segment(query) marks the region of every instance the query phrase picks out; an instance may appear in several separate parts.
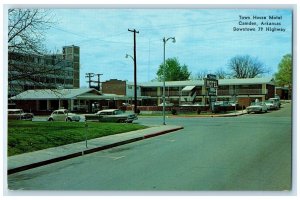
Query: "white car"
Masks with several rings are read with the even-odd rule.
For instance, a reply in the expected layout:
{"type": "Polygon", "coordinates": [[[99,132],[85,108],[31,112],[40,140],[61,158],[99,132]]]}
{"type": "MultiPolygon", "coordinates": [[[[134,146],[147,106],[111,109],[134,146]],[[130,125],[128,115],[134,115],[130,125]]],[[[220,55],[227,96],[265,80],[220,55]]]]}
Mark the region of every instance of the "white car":
{"type": "Polygon", "coordinates": [[[251,103],[251,105],[247,107],[246,108],[248,114],[252,112],[257,113],[267,112],[268,109],[266,104],[263,102],[253,102],[255,103],[251,103]]]}
{"type": "Polygon", "coordinates": [[[278,102],[277,104],[274,100],[270,99],[266,101],[265,102],[266,106],[267,104],[268,110],[275,110],[279,109],[279,107],[278,102]]]}
{"type": "Polygon", "coordinates": [[[80,116],[76,114],[73,113],[69,113],[68,110],[64,109],[61,109],[53,111],[49,118],[48,117],[48,121],[75,121],[79,122],[80,120],[80,116]]]}
{"type": "MultiPolygon", "coordinates": [[[[175,105],[174,104],[169,102],[165,102],[165,105],[166,107],[170,107],[175,105]]],[[[157,106],[163,106],[164,104],[162,103],[157,106]]]]}
{"type": "Polygon", "coordinates": [[[11,120],[11,119],[18,120],[32,120],[33,116],[34,117],[33,113],[26,113],[21,109],[8,109],[8,119],[11,120]]]}
{"type": "Polygon", "coordinates": [[[281,107],[281,103],[279,98],[277,97],[273,98],[269,98],[269,100],[271,100],[275,102],[277,105],[279,109],[281,107]]]}

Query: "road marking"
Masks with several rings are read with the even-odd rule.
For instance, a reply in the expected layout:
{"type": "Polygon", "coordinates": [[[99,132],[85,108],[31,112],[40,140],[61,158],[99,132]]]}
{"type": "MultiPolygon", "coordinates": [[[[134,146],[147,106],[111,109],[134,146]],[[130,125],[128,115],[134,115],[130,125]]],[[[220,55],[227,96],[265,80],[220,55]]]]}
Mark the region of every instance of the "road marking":
{"type": "Polygon", "coordinates": [[[119,157],[115,157],[114,160],[117,160],[125,157],[126,156],[121,156],[119,157]]]}
{"type": "Polygon", "coordinates": [[[170,142],[175,142],[177,140],[171,139],[173,140],[166,140],[170,142]]]}
{"type": "Polygon", "coordinates": [[[96,156],[98,157],[105,158],[114,159],[112,160],[116,160],[126,157],[124,156],[115,157],[113,156],[96,156]]]}
{"type": "Polygon", "coordinates": [[[155,139],[153,140],[160,141],[164,141],[171,142],[175,142],[177,140],[171,139],[155,139]]]}

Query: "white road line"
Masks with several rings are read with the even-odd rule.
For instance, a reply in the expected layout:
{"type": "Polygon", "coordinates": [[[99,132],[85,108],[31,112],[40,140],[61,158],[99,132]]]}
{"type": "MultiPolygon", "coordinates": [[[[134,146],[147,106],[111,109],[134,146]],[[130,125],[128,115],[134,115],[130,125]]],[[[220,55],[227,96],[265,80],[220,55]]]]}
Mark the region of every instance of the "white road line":
{"type": "Polygon", "coordinates": [[[121,156],[119,157],[115,157],[114,160],[117,160],[125,157],[126,156],[121,156]]]}
{"type": "Polygon", "coordinates": [[[112,160],[116,160],[126,157],[124,156],[115,157],[113,156],[96,156],[98,157],[105,158],[114,159],[112,160]]]}

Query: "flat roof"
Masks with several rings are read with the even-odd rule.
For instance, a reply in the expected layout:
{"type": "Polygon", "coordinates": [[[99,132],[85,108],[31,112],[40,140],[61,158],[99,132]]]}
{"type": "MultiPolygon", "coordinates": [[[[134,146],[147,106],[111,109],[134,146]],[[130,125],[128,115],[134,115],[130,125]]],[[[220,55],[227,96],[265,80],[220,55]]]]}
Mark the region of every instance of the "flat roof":
{"type": "MultiPolygon", "coordinates": [[[[236,79],[219,79],[219,85],[238,85],[257,84],[269,84],[274,85],[274,79],[269,77],[270,78],[256,78],[236,79]]],[[[177,87],[182,86],[180,87],[191,86],[203,86],[204,84],[204,80],[190,80],[188,81],[166,81],[165,83],[166,87],[177,87]]],[[[156,82],[150,82],[140,83],[139,85],[143,87],[161,87],[163,86],[163,82],[159,82],[155,81],[156,82]]]]}

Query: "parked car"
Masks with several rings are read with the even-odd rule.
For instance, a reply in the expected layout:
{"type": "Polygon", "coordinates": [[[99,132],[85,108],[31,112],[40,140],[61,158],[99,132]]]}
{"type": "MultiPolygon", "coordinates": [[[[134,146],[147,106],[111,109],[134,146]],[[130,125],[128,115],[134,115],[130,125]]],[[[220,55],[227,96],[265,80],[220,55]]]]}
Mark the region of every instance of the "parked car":
{"type": "Polygon", "coordinates": [[[69,113],[67,109],[61,109],[53,111],[49,118],[48,117],[48,121],[75,121],[79,122],[80,120],[80,116],[76,114],[72,113],[69,113]]]}
{"type": "Polygon", "coordinates": [[[275,98],[269,98],[269,100],[271,100],[275,101],[275,102],[278,106],[279,109],[281,106],[281,102],[279,98],[277,97],[273,97],[275,98]]]}
{"type": "MultiPolygon", "coordinates": [[[[174,104],[169,102],[165,102],[165,104],[166,107],[170,107],[174,106],[174,104]]],[[[164,103],[162,103],[157,106],[163,106],[164,104],[164,103]]]]}
{"type": "Polygon", "coordinates": [[[26,113],[21,109],[8,109],[8,119],[11,120],[32,120],[33,116],[34,117],[33,113],[26,113]]]}
{"type": "Polygon", "coordinates": [[[116,122],[121,123],[121,122],[132,123],[133,121],[138,119],[136,114],[128,114],[118,109],[107,109],[105,110],[101,110],[94,114],[87,114],[85,115],[85,119],[91,121],[112,122],[116,122]]]}
{"type": "Polygon", "coordinates": [[[251,104],[251,105],[247,107],[246,108],[248,114],[252,112],[257,113],[267,112],[268,108],[267,110],[267,105],[263,102],[254,102],[252,103],[251,104]]]}
{"type": "Polygon", "coordinates": [[[275,110],[279,109],[279,107],[278,102],[277,104],[274,100],[270,99],[272,100],[268,99],[270,100],[265,101],[265,103],[267,106],[268,110],[275,110]]]}

